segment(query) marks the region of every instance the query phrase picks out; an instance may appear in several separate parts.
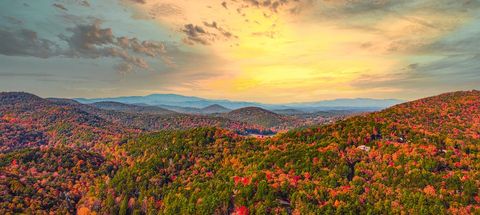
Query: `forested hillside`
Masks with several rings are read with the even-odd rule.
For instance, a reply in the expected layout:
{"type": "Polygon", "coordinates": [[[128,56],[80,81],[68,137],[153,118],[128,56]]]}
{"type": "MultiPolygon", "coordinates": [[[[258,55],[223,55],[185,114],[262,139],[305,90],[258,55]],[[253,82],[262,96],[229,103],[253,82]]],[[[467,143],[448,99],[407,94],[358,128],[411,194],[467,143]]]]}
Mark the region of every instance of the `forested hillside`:
{"type": "Polygon", "coordinates": [[[78,109],[99,117],[109,122],[120,125],[124,127],[145,131],[172,130],[186,129],[198,127],[204,127],[215,126],[235,131],[240,133],[244,133],[247,131],[255,130],[257,132],[267,132],[271,130],[269,127],[251,123],[242,122],[218,116],[197,115],[181,113],[176,113],[172,111],[164,112],[165,111],[157,112],[160,110],[164,110],[163,108],[151,107],[143,107],[119,103],[95,103],[90,105],[80,104],[81,103],[72,104],[72,100],[57,100],[55,104],[70,107],[72,106],[78,109]],[[104,107],[108,104],[108,108],[104,107]]]}
{"type": "Polygon", "coordinates": [[[0,129],[0,151],[8,151],[21,148],[44,145],[57,146],[61,145],[73,148],[82,148],[86,149],[95,148],[102,148],[106,143],[118,144],[122,139],[135,131],[107,121],[99,116],[86,112],[72,105],[59,105],[51,101],[26,93],[0,93],[0,129]]]}
{"type": "Polygon", "coordinates": [[[29,94],[1,94],[2,150],[0,157],[0,213],[44,213],[151,214],[403,214],[469,214],[480,213],[480,126],[480,91],[465,91],[444,94],[398,105],[383,111],[352,117],[332,124],[292,130],[266,139],[245,137],[232,130],[210,126],[178,130],[174,129],[151,133],[124,127],[100,114],[95,115],[96,108],[58,100],[54,103],[29,94]]]}
{"type": "Polygon", "coordinates": [[[395,106],[384,111],[352,118],[330,125],[290,131],[282,135],[269,139],[244,138],[225,130],[214,128],[197,128],[189,131],[149,134],[130,141],[122,147],[126,153],[125,163],[112,178],[106,177],[99,179],[89,194],[79,202],[78,207],[83,211],[95,211],[103,213],[117,213],[206,214],[335,214],[446,214],[471,214],[480,212],[480,164],[479,160],[480,140],[478,123],[480,119],[480,91],[468,91],[445,94],[395,106]]]}
{"type": "Polygon", "coordinates": [[[231,111],[223,115],[224,117],[232,120],[244,122],[246,123],[259,125],[268,128],[274,128],[277,130],[294,127],[291,125],[297,124],[301,124],[300,120],[295,119],[295,118],[278,114],[261,108],[255,107],[246,107],[235,110],[231,111]]]}
{"type": "Polygon", "coordinates": [[[114,172],[115,166],[114,162],[110,161],[107,162],[105,157],[93,152],[62,148],[54,148],[42,149],[37,148],[33,149],[24,149],[9,153],[0,155],[0,214],[18,213],[35,214],[47,214],[52,213],[57,214],[76,213],[77,202],[86,194],[90,187],[94,185],[94,181],[97,177],[108,175],[114,172]]]}
{"type": "Polygon", "coordinates": [[[125,104],[117,102],[96,102],[89,105],[102,109],[118,111],[122,112],[133,113],[138,113],[157,114],[175,114],[175,112],[162,108],[154,106],[144,106],[128,104],[125,104]]]}

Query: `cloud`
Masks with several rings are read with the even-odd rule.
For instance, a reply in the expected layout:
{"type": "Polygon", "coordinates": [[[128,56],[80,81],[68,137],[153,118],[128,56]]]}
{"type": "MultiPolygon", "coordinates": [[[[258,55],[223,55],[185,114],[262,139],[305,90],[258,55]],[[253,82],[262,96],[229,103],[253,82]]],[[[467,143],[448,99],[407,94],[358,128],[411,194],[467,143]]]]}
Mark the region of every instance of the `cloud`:
{"type": "Polygon", "coordinates": [[[154,5],[152,5],[152,6],[148,13],[152,17],[165,17],[178,15],[182,14],[182,9],[176,5],[172,4],[162,3],[158,3],[154,5]]]}
{"type": "Polygon", "coordinates": [[[322,1],[321,4],[325,4],[325,6],[337,13],[356,14],[372,13],[376,11],[381,11],[393,9],[396,6],[408,4],[406,1],[378,0],[339,0],[337,1],[322,1]]]}
{"type": "Polygon", "coordinates": [[[135,3],[144,4],[146,3],[146,0],[128,0],[135,3]]]}
{"type": "Polygon", "coordinates": [[[421,63],[413,63],[399,69],[395,72],[389,74],[369,75],[366,74],[350,84],[358,90],[365,89],[396,89],[400,92],[405,92],[416,93],[416,96],[426,96],[451,90],[468,89],[478,88],[478,83],[480,83],[480,75],[477,74],[480,69],[480,64],[478,63],[480,59],[480,55],[472,56],[449,56],[440,58],[429,62],[421,63]]]}
{"type": "Polygon", "coordinates": [[[332,18],[352,21],[367,20],[380,21],[386,17],[395,17],[407,20],[433,28],[441,27],[442,26],[432,25],[428,21],[411,15],[420,12],[424,14],[433,14],[456,15],[474,12],[480,7],[480,1],[473,0],[429,0],[407,1],[385,0],[337,0],[333,1],[329,0],[323,0],[313,3],[316,18],[327,19],[332,19],[332,18]]]}
{"type": "Polygon", "coordinates": [[[59,9],[64,11],[68,11],[68,10],[63,4],[55,3],[51,5],[59,9]]]}
{"type": "Polygon", "coordinates": [[[123,62],[115,68],[120,69],[126,69],[121,72],[130,72],[134,67],[142,69],[150,69],[149,65],[146,60],[136,55],[152,57],[160,56],[168,66],[173,63],[166,56],[166,49],[163,43],[151,41],[141,41],[136,38],[118,37],[114,36],[111,28],[100,28],[100,22],[94,22],[96,23],[85,25],[77,25],[76,27],[68,29],[73,34],[69,37],[64,35],[60,35],[60,38],[68,43],[69,48],[65,54],[72,57],[98,58],[101,57],[115,57],[123,59],[123,62]]]}
{"type": "Polygon", "coordinates": [[[16,25],[21,25],[25,23],[23,21],[12,16],[3,16],[1,17],[0,18],[1,18],[6,20],[9,24],[16,25]]]}
{"type": "Polygon", "coordinates": [[[266,31],[262,32],[254,32],[250,35],[255,36],[261,36],[271,38],[273,39],[277,33],[278,32],[272,31],[266,31]]]}
{"type": "Polygon", "coordinates": [[[414,63],[410,64],[406,67],[412,70],[416,69],[420,66],[419,65],[418,63],[414,63]]]}
{"type": "Polygon", "coordinates": [[[121,63],[115,66],[116,72],[117,70],[120,74],[125,75],[132,72],[133,70],[133,66],[131,64],[127,63],[121,63]]]}
{"type": "Polygon", "coordinates": [[[236,38],[236,36],[231,33],[218,25],[217,22],[214,21],[210,23],[208,22],[203,22],[203,24],[206,28],[213,29],[213,31],[208,31],[204,28],[200,26],[192,24],[185,24],[181,30],[186,36],[183,41],[185,43],[191,45],[198,44],[205,45],[209,45],[213,42],[217,40],[224,39],[229,39],[233,37],[236,38]]]}
{"type": "Polygon", "coordinates": [[[262,1],[256,0],[243,0],[243,2],[255,7],[262,7],[267,8],[275,12],[277,12],[278,8],[283,5],[287,4],[290,1],[286,0],[277,0],[279,1],[267,0],[262,1]]]}
{"type": "Polygon", "coordinates": [[[386,30],[391,30],[390,26],[394,26],[400,23],[410,23],[411,27],[405,24],[405,31],[410,31],[415,28],[438,33],[445,33],[452,30],[471,16],[477,12],[480,7],[480,1],[474,0],[429,0],[407,1],[385,0],[321,0],[317,1],[312,1],[308,4],[304,1],[302,1],[310,13],[306,15],[306,19],[311,19],[318,22],[333,22],[340,27],[344,28],[362,30],[373,33],[384,34],[386,30]],[[386,21],[390,22],[389,25],[378,26],[378,24],[386,21]]]}
{"type": "Polygon", "coordinates": [[[215,29],[222,35],[226,38],[235,37],[232,33],[219,26],[218,26],[217,22],[213,21],[212,23],[204,22],[203,22],[205,26],[211,28],[215,29]]]}
{"type": "Polygon", "coordinates": [[[76,27],[67,29],[69,31],[73,33],[70,37],[64,35],[60,35],[60,38],[68,43],[71,52],[70,55],[81,56],[86,56],[94,58],[98,57],[103,54],[98,49],[99,45],[100,46],[113,44],[115,39],[113,35],[112,29],[108,28],[102,29],[100,27],[100,23],[96,21],[96,23],[88,25],[77,25],[76,27]]]}
{"type": "MultiPolygon", "coordinates": [[[[266,9],[274,13],[278,13],[280,10],[284,10],[289,12],[292,13],[299,13],[303,8],[306,4],[310,4],[314,1],[310,0],[241,0],[242,3],[238,9],[237,7],[237,12],[241,11],[241,9],[251,7],[266,9]]],[[[234,0],[231,0],[232,3],[236,3],[238,1],[234,0]]]]}
{"type": "Polygon", "coordinates": [[[79,5],[80,4],[82,6],[86,7],[90,7],[90,3],[86,0],[79,0],[81,1],[77,1],[79,5]]]}
{"type": "Polygon", "coordinates": [[[123,48],[130,49],[137,53],[148,55],[148,56],[153,57],[159,56],[163,54],[166,54],[166,48],[164,44],[162,43],[150,41],[140,41],[136,38],[119,37],[115,39],[117,40],[116,44],[122,47],[123,48]]]}
{"type": "Polygon", "coordinates": [[[58,46],[50,40],[44,39],[39,38],[36,32],[26,29],[13,30],[4,28],[0,28],[0,54],[11,56],[30,56],[42,58],[47,58],[53,56],[58,55],[58,46]]]}
{"type": "Polygon", "coordinates": [[[135,69],[149,70],[150,68],[146,58],[152,58],[159,57],[165,65],[172,67],[176,66],[173,60],[168,56],[165,44],[160,42],[152,41],[142,41],[136,38],[118,37],[114,35],[111,28],[101,28],[99,20],[91,24],[81,24],[66,30],[72,34],[68,35],[63,34],[59,35],[59,39],[68,43],[64,46],[51,40],[40,38],[36,32],[28,29],[23,29],[0,28],[0,54],[10,56],[27,56],[43,58],[48,58],[58,56],[70,58],[85,58],[94,59],[102,57],[118,58],[122,60],[116,68],[125,70],[121,72],[129,72],[135,69]]]}
{"type": "Polygon", "coordinates": [[[38,73],[22,73],[4,72],[0,72],[0,77],[34,77],[41,78],[54,76],[52,74],[38,73]]]}
{"type": "MultiPolygon", "coordinates": [[[[437,41],[419,46],[417,46],[416,51],[420,53],[427,54],[437,54],[441,53],[443,55],[453,55],[451,56],[460,55],[476,55],[480,54],[478,47],[480,47],[480,41],[477,35],[468,35],[467,37],[459,39],[447,40],[443,40],[437,41]]],[[[478,30],[477,34],[480,33],[478,30]]]]}
{"type": "Polygon", "coordinates": [[[204,22],[204,24],[205,26],[217,29],[219,28],[216,22],[214,20],[212,23],[204,22]]]}
{"type": "Polygon", "coordinates": [[[214,39],[211,34],[206,31],[201,27],[197,25],[190,24],[186,24],[181,31],[186,34],[186,39],[185,37],[183,41],[187,44],[188,44],[192,45],[196,43],[204,45],[209,45],[211,41],[215,40],[214,39]]]}

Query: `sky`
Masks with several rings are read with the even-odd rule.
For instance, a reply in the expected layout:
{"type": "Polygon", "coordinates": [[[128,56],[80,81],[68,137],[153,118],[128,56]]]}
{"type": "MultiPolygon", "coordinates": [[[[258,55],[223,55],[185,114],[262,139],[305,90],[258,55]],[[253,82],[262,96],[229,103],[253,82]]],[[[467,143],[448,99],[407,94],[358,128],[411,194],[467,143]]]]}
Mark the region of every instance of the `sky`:
{"type": "Polygon", "coordinates": [[[480,0],[242,0],[1,0],[0,5],[0,91],[26,91],[45,97],[107,97],[171,93],[210,98],[276,103],[315,101],[339,98],[393,98],[410,100],[450,91],[480,89],[480,0]]]}

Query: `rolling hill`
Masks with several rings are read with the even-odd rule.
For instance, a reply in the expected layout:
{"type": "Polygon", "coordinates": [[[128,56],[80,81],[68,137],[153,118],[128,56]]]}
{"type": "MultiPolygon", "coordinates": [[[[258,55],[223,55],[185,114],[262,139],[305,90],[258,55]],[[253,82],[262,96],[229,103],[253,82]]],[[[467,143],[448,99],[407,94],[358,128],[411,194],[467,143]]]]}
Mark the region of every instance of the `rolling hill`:
{"type": "Polygon", "coordinates": [[[245,122],[251,124],[255,124],[260,125],[266,127],[277,127],[290,122],[288,120],[294,120],[290,118],[258,107],[246,107],[231,111],[223,115],[226,118],[237,121],[245,122]]]}
{"type": "Polygon", "coordinates": [[[205,115],[219,113],[224,113],[230,111],[230,109],[229,109],[217,104],[213,104],[202,108],[190,107],[173,106],[167,105],[160,105],[158,106],[172,111],[173,111],[181,113],[192,114],[200,114],[205,115]]]}
{"type": "MultiPolygon", "coordinates": [[[[45,144],[49,141],[75,142],[82,141],[82,144],[88,143],[92,145],[99,141],[109,141],[101,138],[118,134],[127,134],[133,131],[153,131],[175,129],[187,129],[197,127],[203,127],[216,126],[240,132],[247,130],[266,131],[270,129],[261,125],[238,121],[218,116],[196,115],[177,113],[159,107],[134,105],[112,102],[103,102],[88,104],[84,104],[68,99],[44,99],[28,93],[1,93],[0,97],[1,125],[6,131],[2,133],[5,140],[3,145],[10,145],[19,141],[29,145],[45,144]],[[88,138],[93,138],[90,142],[88,138]]],[[[214,105],[211,109],[224,110],[214,105]]],[[[6,150],[10,148],[6,146],[0,146],[6,150]]],[[[17,147],[22,144],[16,144],[17,147]]]]}
{"type": "Polygon", "coordinates": [[[238,121],[218,116],[211,116],[192,114],[178,113],[160,108],[153,106],[143,107],[145,106],[134,105],[119,103],[103,102],[88,104],[72,104],[72,102],[64,99],[65,100],[58,100],[56,104],[60,105],[73,106],[78,109],[99,117],[109,122],[120,125],[127,128],[145,131],[153,131],[179,129],[186,129],[198,127],[219,127],[242,133],[247,130],[254,130],[259,132],[270,131],[270,129],[256,124],[249,124],[245,122],[238,121]],[[97,106],[105,107],[103,109],[95,107],[97,106]],[[162,114],[156,114],[160,110],[162,114]],[[109,109],[105,109],[106,104],[109,109]]]}
{"type": "Polygon", "coordinates": [[[201,109],[200,112],[204,114],[222,113],[225,113],[231,111],[231,110],[222,106],[217,104],[212,104],[214,105],[210,105],[201,109]]]}
{"type": "Polygon", "coordinates": [[[3,151],[33,146],[46,145],[67,145],[71,147],[89,148],[99,146],[98,143],[108,143],[112,142],[116,143],[120,141],[124,135],[132,131],[124,128],[118,124],[114,124],[105,120],[100,117],[82,110],[73,106],[74,103],[69,102],[69,105],[61,105],[46,99],[41,98],[31,94],[13,92],[11,93],[0,93],[0,126],[5,129],[0,134],[0,139],[5,140],[0,142],[0,150],[3,151]]]}

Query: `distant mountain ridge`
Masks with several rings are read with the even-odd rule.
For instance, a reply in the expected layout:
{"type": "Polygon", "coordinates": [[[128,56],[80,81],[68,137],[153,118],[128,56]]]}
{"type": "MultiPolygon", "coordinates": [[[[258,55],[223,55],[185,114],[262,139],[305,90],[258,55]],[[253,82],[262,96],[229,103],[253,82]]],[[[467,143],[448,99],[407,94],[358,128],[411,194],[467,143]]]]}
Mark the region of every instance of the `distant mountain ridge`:
{"type": "MultiPolygon", "coordinates": [[[[228,109],[235,109],[247,107],[259,107],[270,110],[288,109],[292,108],[303,111],[316,111],[336,109],[350,109],[373,110],[380,110],[404,102],[403,100],[393,99],[378,99],[366,98],[344,99],[339,99],[311,102],[292,103],[280,104],[268,104],[256,102],[222,100],[208,99],[198,97],[173,94],[152,94],[145,96],[137,96],[85,99],[87,98],[75,98],[76,101],[87,104],[91,103],[108,101],[125,103],[128,104],[142,104],[158,106],[175,111],[179,111],[174,108],[204,108],[213,105],[217,105],[222,106],[228,109]],[[165,108],[168,106],[172,106],[172,108],[165,108]]],[[[188,111],[195,111],[193,110],[185,110],[188,111]]]]}
{"type": "Polygon", "coordinates": [[[175,114],[176,112],[156,106],[142,106],[130,104],[121,103],[117,102],[103,101],[105,102],[96,102],[89,105],[91,105],[98,108],[107,110],[111,110],[124,112],[131,113],[138,113],[159,114],[175,114]]]}

